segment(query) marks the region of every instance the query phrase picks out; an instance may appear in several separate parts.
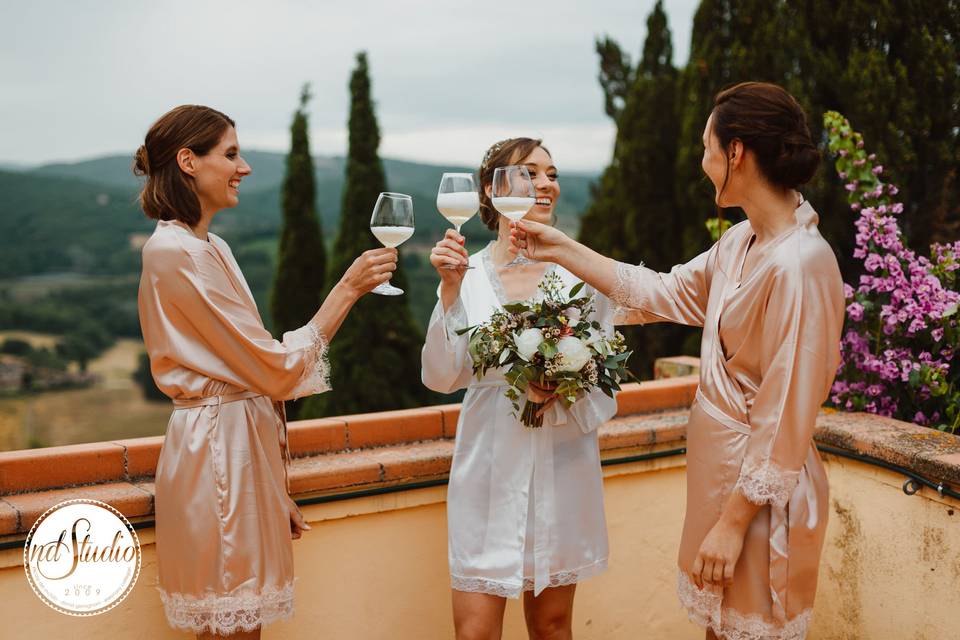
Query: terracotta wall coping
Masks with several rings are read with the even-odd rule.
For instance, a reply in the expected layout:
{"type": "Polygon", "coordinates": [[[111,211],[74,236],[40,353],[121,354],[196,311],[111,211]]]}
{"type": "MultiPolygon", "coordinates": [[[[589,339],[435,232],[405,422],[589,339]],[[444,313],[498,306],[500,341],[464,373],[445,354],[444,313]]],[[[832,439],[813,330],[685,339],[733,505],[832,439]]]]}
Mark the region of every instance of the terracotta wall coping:
{"type": "MultiPolygon", "coordinates": [[[[163,436],[4,452],[0,452],[0,495],[116,481],[133,481],[150,478],[155,474],[163,436]]],[[[455,437],[460,404],[446,405],[291,422],[288,426],[291,455],[300,457],[455,437]]],[[[618,416],[690,406],[698,381],[692,376],[624,385],[618,396],[618,416]]]]}
{"type": "MultiPolygon", "coordinates": [[[[293,459],[289,473],[291,492],[295,495],[326,493],[338,493],[387,484],[407,483],[445,477],[449,472],[455,442],[447,437],[362,449],[345,450],[293,459]]],[[[111,504],[130,518],[153,515],[154,484],[147,479],[140,481],[133,479],[66,488],[51,489],[0,496],[0,537],[26,533],[45,510],[63,500],[71,498],[92,498],[111,504]]],[[[619,417],[600,427],[599,436],[601,450],[606,454],[623,451],[652,450],[672,443],[682,447],[688,410],[678,410],[619,417]]]]}
{"type": "MultiPolygon", "coordinates": [[[[295,457],[290,468],[291,491],[296,495],[345,492],[388,484],[401,484],[445,477],[449,471],[459,405],[445,405],[415,409],[290,423],[291,450],[295,457]]],[[[48,507],[68,498],[87,497],[110,503],[130,518],[153,515],[153,489],[152,478],[163,437],[157,437],[0,453],[0,536],[22,536],[48,507]]],[[[827,410],[819,417],[817,441],[892,462],[954,486],[960,485],[960,437],[868,414],[847,414],[827,410]]],[[[599,428],[600,451],[605,458],[684,446],[688,409],[697,388],[696,378],[686,377],[626,385],[618,400],[619,415],[599,428]]]]}

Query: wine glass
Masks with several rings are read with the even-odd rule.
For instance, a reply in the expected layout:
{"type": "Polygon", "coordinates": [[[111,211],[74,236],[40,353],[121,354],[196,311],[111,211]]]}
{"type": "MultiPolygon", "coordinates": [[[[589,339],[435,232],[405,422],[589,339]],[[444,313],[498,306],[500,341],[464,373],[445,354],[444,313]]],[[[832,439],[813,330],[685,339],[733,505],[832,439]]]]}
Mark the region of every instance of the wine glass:
{"type": "MultiPolygon", "coordinates": [[[[492,204],[497,211],[515,223],[524,217],[535,204],[535,189],[526,166],[512,165],[511,166],[497,167],[494,172],[491,193],[492,204]]],[[[529,259],[519,252],[517,256],[503,268],[508,268],[520,265],[531,264],[537,261],[529,259]]]]}
{"type": "MultiPolygon", "coordinates": [[[[441,179],[437,197],[437,207],[439,211],[455,228],[458,234],[463,224],[476,214],[479,208],[479,197],[473,175],[469,173],[444,173],[441,179]]],[[[452,265],[444,265],[443,268],[454,269],[459,268],[452,265]]],[[[463,268],[470,269],[474,267],[467,266],[463,268]]]]}
{"type": "MultiPolygon", "coordinates": [[[[397,247],[412,236],[414,232],[414,220],[413,205],[411,196],[398,193],[384,192],[379,194],[378,198],[374,207],[370,223],[371,232],[385,247],[392,248],[397,247]]],[[[393,286],[387,281],[374,288],[371,292],[382,295],[400,295],[405,292],[401,289],[393,286]]]]}

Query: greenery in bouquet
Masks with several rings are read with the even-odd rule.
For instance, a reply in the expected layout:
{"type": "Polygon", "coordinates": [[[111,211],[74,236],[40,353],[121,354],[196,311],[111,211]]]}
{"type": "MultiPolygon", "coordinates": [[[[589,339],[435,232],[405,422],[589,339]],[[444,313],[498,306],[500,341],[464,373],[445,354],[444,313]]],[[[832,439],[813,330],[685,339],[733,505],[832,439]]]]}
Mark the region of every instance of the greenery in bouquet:
{"type": "Polygon", "coordinates": [[[843,360],[832,389],[831,400],[839,408],[894,417],[952,432],[960,430],[960,331],[957,312],[960,301],[957,278],[960,267],[960,242],[932,245],[930,257],[918,255],[906,245],[897,218],[904,206],[895,199],[899,188],[884,180],[884,169],[874,154],[865,152],[863,139],[838,112],[827,112],[824,117],[831,153],[836,155],[836,171],[845,183],[851,210],[858,215],[855,256],[864,263],[858,286],[845,285],[847,316],[841,345],[843,360]]]}
{"type": "Polygon", "coordinates": [[[622,334],[606,335],[598,321],[591,319],[596,306],[593,294],[579,296],[585,285],[580,281],[564,296],[561,279],[555,274],[548,274],[539,287],[542,297],[506,305],[485,323],[460,330],[458,334],[469,333],[469,351],[473,361],[473,371],[480,380],[491,369],[503,369],[508,386],[506,393],[523,425],[534,428],[542,426],[544,404],[527,398],[521,413],[520,402],[531,383],[543,388],[550,388],[568,408],[582,394],[597,389],[612,397],[620,382],[633,376],[626,367],[630,353],[622,334]]]}

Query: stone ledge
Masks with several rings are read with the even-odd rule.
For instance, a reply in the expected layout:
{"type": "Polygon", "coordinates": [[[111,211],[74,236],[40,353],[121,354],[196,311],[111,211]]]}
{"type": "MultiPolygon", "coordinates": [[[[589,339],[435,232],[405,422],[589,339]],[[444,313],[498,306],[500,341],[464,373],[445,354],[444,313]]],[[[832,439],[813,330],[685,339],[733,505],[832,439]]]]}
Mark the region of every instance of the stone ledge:
{"type": "MultiPolygon", "coordinates": [[[[295,422],[290,424],[291,453],[295,456],[289,471],[292,494],[297,496],[342,493],[444,478],[449,472],[459,405],[445,405],[413,410],[295,422]],[[359,440],[363,447],[350,447],[359,440]]],[[[129,518],[147,518],[153,514],[154,487],[152,479],[163,438],[157,437],[0,453],[0,537],[16,538],[24,535],[47,508],[65,499],[84,497],[100,500],[116,507],[129,518]]],[[[876,458],[913,470],[927,477],[960,487],[960,437],[869,414],[847,414],[825,409],[818,419],[817,441],[876,458]]],[[[690,405],[696,392],[697,378],[687,377],[625,385],[618,399],[618,416],[599,428],[600,449],[603,459],[683,447],[690,405]]]]}
{"type": "MultiPolygon", "coordinates": [[[[163,440],[162,436],[6,452],[0,452],[0,496],[106,482],[130,482],[154,476],[163,440]]],[[[290,422],[288,429],[291,455],[296,458],[445,438],[449,439],[455,436],[460,404],[429,407],[290,422]]],[[[697,384],[695,376],[625,385],[618,395],[618,416],[690,406],[697,384]]]]}
{"type": "Polygon", "coordinates": [[[818,442],[876,458],[911,470],[929,479],[949,483],[954,488],[960,488],[960,436],[942,432],[910,423],[865,413],[848,413],[825,409],[819,418],[816,438],[818,442]]]}
{"type": "MultiPolygon", "coordinates": [[[[349,450],[293,459],[289,470],[290,490],[294,496],[330,494],[445,478],[449,473],[454,444],[454,440],[440,438],[364,449],[349,450]]],[[[58,502],[72,498],[92,498],[111,504],[129,518],[153,515],[153,482],[129,482],[114,482],[9,495],[0,497],[0,537],[24,535],[44,511],[58,502]]],[[[670,411],[661,413],[619,417],[599,427],[600,450],[606,459],[617,452],[628,451],[632,454],[655,450],[669,443],[683,444],[687,411],[670,411]]]]}

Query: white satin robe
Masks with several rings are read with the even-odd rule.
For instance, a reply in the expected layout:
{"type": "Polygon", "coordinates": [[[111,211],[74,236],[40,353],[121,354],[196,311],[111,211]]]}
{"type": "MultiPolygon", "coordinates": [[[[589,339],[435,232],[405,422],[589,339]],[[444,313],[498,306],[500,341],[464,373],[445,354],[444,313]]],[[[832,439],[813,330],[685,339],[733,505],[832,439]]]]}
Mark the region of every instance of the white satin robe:
{"type": "MultiPolygon", "coordinates": [[[[515,598],[528,589],[539,595],[546,588],[573,584],[603,571],[607,566],[608,551],[597,428],[616,413],[616,402],[599,391],[590,392],[567,409],[557,403],[538,430],[524,427],[512,413],[502,369],[488,372],[482,381],[473,376],[467,335],[457,336],[454,331],[486,321],[507,301],[487,248],[469,257],[473,269],[466,272],[458,300],[445,313],[439,300],[433,312],[422,353],[422,380],[427,387],[445,393],[467,388],[459,419],[447,497],[449,562],[452,589],[515,598]]],[[[611,332],[612,306],[607,298],[597,293],[594,318],[601,322],[604,331],[611,332]]],[[[579,281],[565,269],[550,265],[562,279],[565,293],[579,281]]]]}
{"type": "Polygon", "coordinates": [[[195,633],[206,631],[223,635],[250,630],[292,615],[294,576],[285,463],[286,435],[282,400],[326,391],[329,387],[326,345],[321,329],[310,324],[284,335],[280,343],[263,326],[254,299],[227,244],[214,234],[202,241],[183,223],[161,220],[143,249],[143,267],[139,293],[140,322],[155,382],[175,402],[156,470],[155,489],[156,539],[160,594],[170,626],[195,633]]]}
{"type": "Polygon", "coordinates": [[[709,251],[663,275],[641,266],[618,265],[618,285],[610,297],[625,308],[631,323],[668,321],[703,327],[700,384],[687,427],[687,507],[678,560],[678,594],[691,619],[729,640],[800,640],[806,636],[816,591],[818,567],[828,514],[828,484],[824,468],[813,441],[817,413],[826,399],[840,361],[840,339],[845,307],[842,282],[835,255],[817,230],[818,215],[806,201],[795,212],[796,225],[764,247],[750,274],[741,279],[744,260],[754,235],[748,221],[733,226],[709,251]],[[689,578],[698,550],[734,490],[761,507],[749,526],[731,587],[698,589],[689,578]]]}

